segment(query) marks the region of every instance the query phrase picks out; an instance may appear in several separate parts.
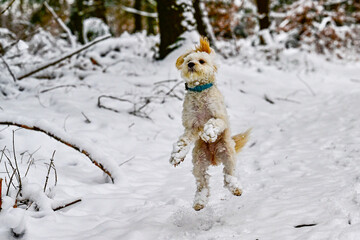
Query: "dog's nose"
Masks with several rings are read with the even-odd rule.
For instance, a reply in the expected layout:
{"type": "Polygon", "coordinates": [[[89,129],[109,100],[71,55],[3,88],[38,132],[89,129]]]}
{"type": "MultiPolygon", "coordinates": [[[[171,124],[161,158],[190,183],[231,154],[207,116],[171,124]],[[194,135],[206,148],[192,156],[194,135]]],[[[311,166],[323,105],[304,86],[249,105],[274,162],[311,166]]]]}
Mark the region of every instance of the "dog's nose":
{"type": "Polygon", "coordinates": [[[190,68],[192,68],[195,64],[196,63],[190,62],[188,64],[189,69],[190,68]]]}

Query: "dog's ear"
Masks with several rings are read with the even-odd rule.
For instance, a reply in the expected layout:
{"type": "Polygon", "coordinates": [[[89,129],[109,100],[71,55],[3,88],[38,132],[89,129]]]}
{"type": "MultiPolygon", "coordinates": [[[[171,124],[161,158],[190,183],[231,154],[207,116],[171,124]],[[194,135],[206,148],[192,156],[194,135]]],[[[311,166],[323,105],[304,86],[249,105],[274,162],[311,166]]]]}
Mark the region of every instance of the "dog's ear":
{"type": "Polygon", "coordinates": [[[192,51],[189,51],[179,57],[176,61],[176,66],[178,70],[180,70],[182,65],[184,62],[184,58],[189,55],[192,51]]]}
{"type": "Polygon", "coordinates": [[[201,36],[200,39],[200,45],[196,47],[196,51],[199,52],[205,52],[209,54],[213,51],[212,50],[210,47],[208,39],[205,37],[201,36]]]}

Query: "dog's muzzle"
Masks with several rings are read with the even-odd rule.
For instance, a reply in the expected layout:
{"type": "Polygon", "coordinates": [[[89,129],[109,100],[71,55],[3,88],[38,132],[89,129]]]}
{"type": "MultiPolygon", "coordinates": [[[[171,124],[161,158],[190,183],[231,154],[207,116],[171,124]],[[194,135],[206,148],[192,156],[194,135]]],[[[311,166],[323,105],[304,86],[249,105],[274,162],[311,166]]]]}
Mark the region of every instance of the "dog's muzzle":
{"type": "Polygon", "coordinates": [[[196,70],[194,69],[195,63],[191,62],[190,62],[188,64],[188,70],[189,72],[193,72],[196,70]]]}

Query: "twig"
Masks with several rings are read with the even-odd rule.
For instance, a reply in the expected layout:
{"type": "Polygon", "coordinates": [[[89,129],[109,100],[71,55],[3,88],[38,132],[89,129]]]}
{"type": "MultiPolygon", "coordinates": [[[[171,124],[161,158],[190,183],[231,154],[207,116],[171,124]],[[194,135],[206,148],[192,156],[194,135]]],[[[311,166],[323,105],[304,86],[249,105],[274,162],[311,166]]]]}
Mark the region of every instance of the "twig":
{"type": "Polygon", "coordinates": [[[20,192],[22,188],[21,178],[20,171],[18,165],[16,154],[15,147],[15,132],[13,129],[12,133],[13,143],[13,153],[15,164],[16,169],[18,173],[19,190],[20,192]]]}
{"type": "Polygon", "coordinates": [[[264,99],[271,104],[275,104],[275,102],[269,98],[265,93],[264,95],[264,99]]]}
{"type": "Polygon", "coordinates": [[[85,123],[91,123],[90,119],[82,112],[80,113],[84,116],[85,120],[85,123]]]}
{"type": "Polygon", "coordinates": [[[175,82],[179,80],[177,79],[168,79],[170,80],[165,80],[154,82],[154,85],[163,84],[164,83],[171,82],[175,82]]]}
{"type": "Polygon", "coordinates": [[[10,3],[0,14],[1,15],[7,11],[15,1],[16,0],[12,0],[10,3]]]}
{"type": "Polygon", "coordinates": [[[12,77],[15,83],[17,81],[15,76],[11,70],[10,67],[2,56],[0,56],[0,57],[5,65],[7,69],[12,77]]]}
{"type": "Polygon", "coordinates": [[[98,104],[97,104],[99,108],[101,108],[105,109],[119,113],[121,111],[119,111],[116,109],[115,109],[108,107],[104,106],[101,102],[102,97],[103,98],[107,98],[119,101],[132,103],[132,104],[134,103],[129,100],[120,98],[112,96],[104,95],[102,95],[98,97],[98,104]]]}
{"type": "Polygon", "coordinates": [[[83,200],[80,199],[78,199],[74,201],[64,205],[58,207],[52,210],[54,211],[58,211],[59,210],[67,207],[77,203],[83,200]]]}
{"type": "Polygon", "coordinates": [[[309,227],[316,226],[317,224],[318,223],[314,223],[312,224],[302,224],[294,226],[294,228],[298,228],[309,227]]]}
{"type": "Polygon", "coordinates": [[[301,102],[294,100],[286,98],[284,98],[278,97],[274,99],[281,101],[285,101],[294,103],[301,104],[301,102]]]}
{"type": "Polygon", "coordinates": [[[91,162],[99,168],[105,173],[109,176],[113,183],[114,183],[114,179],[109,171],[106,169],[104,167],[100,162],[92,158],[91,154],[87,151],[83,149],[75,144],[70,142],[70,141],[63,139],[48,131],[36,126],[29,126],[25,124],[18,123],[7,121],[0,121],[0,125],[8,125],[17,126],[26,129],[41,132],[60,142],[77,151],[87,156],[91,162]]]}
{"type": "Polygon", "coordinates": [[[48,92],[59,88],[71,87],[75,88],[78,86],[74,85],[59,85],[61,86],[52,87],[54,88],[45,89],[39,92],[42,93],[48,92]]]}
{"type": "Polygon", "coordinates": [[[54,156],[56,151],[55,149],[50,160],[50,162],[48,170],[46,177],[46,181],[45,182],[43,191],[45,192],[46,190],[47,185],[50,172],[50,170],[52,166],[54,160],[54,156]]]}
{"type": "Polygon", "coordinates": [[[72,34],[70,30],[59,17],[51,6],[45,1],[44,0],[44,5],[46,8],[52,15],[55,19],[55,20],[59,25],[66,33],[67,35],[72,48],[74,48],[76,47],[76,43],[72,34]]]}
{"type": "Polygon", "coordinates": [[[297,77],[299,81],[301,81],[309,90],[313,96],[317,96],[316,95],[315,93],[309,85],[309,84],[306,83],[299,75],[300,74],[296,74],[297,77]]]}
{"type": "Polygon", "coordinates": [[[64,56],[59,58],[59,59],[54,60],[49,63],[42,66],[28,73],[26,73],[17,78],[19,79],[17,80],[21,80],[34,74],[43,70],[47,68],[63,61],[81,52],[94,45],[111,37],[111,35],[106,35],[106,36],[99,38],[98,38],[82,47],[75,51],[64,56]]]}
{"type": "Polygon", "coordinates": [[[2,209],[2,180],[4,179],[0,178],[0,213],[2,209]]]}
{"type": "Polygon", "coordinates": [[[118,165],[121,166],[134,159],[136,157],[134,156],[129,159],[125,161],[118,165]]]}
{"type": "MultiPolygon", "coordinates": [[[[177,83],[164,95],[167,96],[171,94],[169,93],[172,93],[175,89],[175,88],[181,84],[182,83],[184,82],[182,81],[181,81],[177,83]]],[[[178,98],[180,100],[181,100],[183,99],[179,98],[175,93],[174,96],[178,98]]]]}

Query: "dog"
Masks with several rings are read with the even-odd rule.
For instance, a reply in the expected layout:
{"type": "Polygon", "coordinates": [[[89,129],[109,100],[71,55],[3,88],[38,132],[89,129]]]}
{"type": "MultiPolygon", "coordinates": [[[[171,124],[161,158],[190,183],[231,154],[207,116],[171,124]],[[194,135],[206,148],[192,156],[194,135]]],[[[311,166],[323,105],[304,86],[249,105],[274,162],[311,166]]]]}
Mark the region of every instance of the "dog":
{"type": "Polygon", "coordinates": [[[170,163],[176,167],[184,160],[192,144],[195,143],[192,154],[193,170],[193,175],[195,176],[197,189],[195,195],[193,207],[197,212],[206,206],[210,194],[209,189],[209,174],[206,173],[210,164],[215,166],[222,163],[224,167],[223,171],[224,175],[224,186],[234,195],[239,196],[243,193],[239,186],[238,181],[234,174],[236,162],[235,155],[241,150],[248,140],[250,129],[243,133],[232,137],[230,131],[228,117],[223,97],[216,85],[215,75],[217,71],[217,66],[215,62],[215,52],[210,46],[206,38],[200,37],[200,44],[193,50],[188,51],[177,59],[176,64],[177,69],[181,71],[181,75],[185,82],[186,93],[183,104],[182,123],[185,129],[184,133],[173,146],[173,150],[170,159],[170,163]]]}

